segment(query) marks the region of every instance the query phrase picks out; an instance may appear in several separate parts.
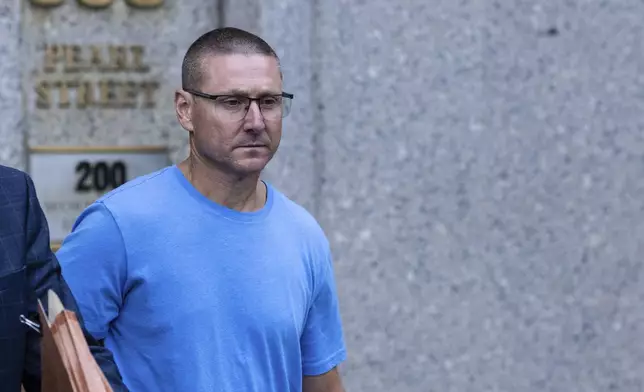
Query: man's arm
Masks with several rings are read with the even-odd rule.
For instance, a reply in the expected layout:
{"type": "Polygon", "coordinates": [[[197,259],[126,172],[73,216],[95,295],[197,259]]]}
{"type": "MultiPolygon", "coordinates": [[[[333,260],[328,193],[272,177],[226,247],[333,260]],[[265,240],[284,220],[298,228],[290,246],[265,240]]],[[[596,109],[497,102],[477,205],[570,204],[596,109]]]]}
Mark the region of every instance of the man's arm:
{"type": "MultiPolygon", "coordinates": [[[[85,330],[83,320],[74,297],[62,276],[59,263],[51,249],[48,224],[38,200],[33,182],[29,176],[25,174],[29,201],[25,225],[26,229],[27,251],[26,259],[27,265],[27,276],[30,286],[28,308],[28,317],[33,320],[38,321],[37,305],[39,299],[46,302],[46,294],[49,289],[55,291],[63,303],[66,309],[75,312],[88,343],[90,350],[99,366],[105,375],[114,392],[127,391],[112,355],[107,349],[98,344],[94,338],[85,330]]],[[[27,337],[27,345],[24,370],[23,383],[27,391],[40,391],[41,374],[40,357],[40,336],[33,331],[29,331],[27,337]]]]}
{"type": "Polygon", "coordinates": [[[324,244],[315,256],[314,288],[312,304],[309,309],[304,330],[300,340],[302,349],[303,381],[303,392],[344,392],[337,366],[346,359],[346,351],[333,270],[331,253],[328,243],[324,238],[324,244]]]}
{"type": "Polygon", "coordinates": [[[337,367],[330,371],[321,375],[315,376],[304,376],[303,381],[303,392],[345,392],[341,380],[337,367]]]}

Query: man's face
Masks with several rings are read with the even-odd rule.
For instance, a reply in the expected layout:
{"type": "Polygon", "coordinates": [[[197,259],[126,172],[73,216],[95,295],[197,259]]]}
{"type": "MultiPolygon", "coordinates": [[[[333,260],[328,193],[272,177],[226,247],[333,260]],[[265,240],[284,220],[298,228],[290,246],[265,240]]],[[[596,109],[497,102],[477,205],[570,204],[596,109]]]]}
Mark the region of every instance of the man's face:
{"type": "MultiPolygon", "coordinates": [[[[246,112],[245,107],[236,113],[234,107],[239,106],[239,101],[233,97],[213,100],[192,96],[191,119],[194,145],[199,155],[223,169],[241,175],[245,175],[260,172],[272,158],[278,147],[281,139],[282,117],[277,115],[270,115],[268,110],[260,110],[259,101],[252,101],[246,112]]],[[[271,95],[280,95],[282,91],[282,82],[278,61],[271,56],[234,54],[235,55],[208,56],[202,63],[203,77],[200,86],[196,88],[201,92],[212,95],[225,95],[255,98],[271,95]]]]}

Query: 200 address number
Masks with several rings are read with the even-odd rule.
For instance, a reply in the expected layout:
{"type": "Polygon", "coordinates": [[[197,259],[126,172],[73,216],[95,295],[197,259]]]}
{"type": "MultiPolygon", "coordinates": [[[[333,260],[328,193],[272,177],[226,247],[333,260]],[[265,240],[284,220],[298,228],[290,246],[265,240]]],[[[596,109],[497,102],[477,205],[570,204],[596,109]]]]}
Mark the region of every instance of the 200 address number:
{"type": "Polygon", "coordinates": [[[75,170],[78,176],[75,185],[75,190],[82,193],[93,192],[103,192],[114,189],[124,184],[127,180],[127,165],[121,160],[113,162],[101,161],[92,162],[84,160],[77,163],[75,170]]]}

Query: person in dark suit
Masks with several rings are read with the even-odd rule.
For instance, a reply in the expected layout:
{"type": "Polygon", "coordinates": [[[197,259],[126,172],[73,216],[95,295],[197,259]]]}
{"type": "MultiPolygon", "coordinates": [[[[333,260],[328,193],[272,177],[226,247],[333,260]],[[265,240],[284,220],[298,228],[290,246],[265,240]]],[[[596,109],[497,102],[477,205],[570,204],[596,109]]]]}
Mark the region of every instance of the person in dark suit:
{"type": "Polygon", "coordinates": [[[49,228],[35,191],[33,182],[29,175],[19,170],[0,165],[0,391],[17,392],[21,390],[21,384],[26,392],[41,391],[40,335],[21,319],[21,315],[38,324],[37,304],[39,299],[46,305],[46,294],[50,288],[59,296],[66,309],[75,312],[83,329],[91,352],[115,392],[127,391],[111,353],[88,334],[75,300],[61,273],[61,268],[50,246],[49,228]]]}

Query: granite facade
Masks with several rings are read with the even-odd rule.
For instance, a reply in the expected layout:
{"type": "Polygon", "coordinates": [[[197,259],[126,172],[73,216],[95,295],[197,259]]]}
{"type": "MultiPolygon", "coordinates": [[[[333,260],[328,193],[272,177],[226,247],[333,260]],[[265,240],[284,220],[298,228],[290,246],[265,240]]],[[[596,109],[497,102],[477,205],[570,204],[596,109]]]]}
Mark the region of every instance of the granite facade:
{"type": "Polygon", "coordinates": [[[5,0],[0,5],[0,119],[0,163],[24,169],[24,144],[25,134],[23,110],[23,97],[20,84],[22,62],[20,51],[21,37],[20,33],[21,13],[21,0],[5,0]]]}
{"type": "MultiPolygon", "coordinates": [[[[643,364],[644,320],[637,310],[642,301],[642,221],[644,204],[637,194],[643,185],[642,91],[641,29],[636,20],[644,15],[641,2],[602,3],[405,1],[375,2],[313,2],[312,65],[316,162],[316,213],[332,241],[351,358],[343,370],[350,391],[579,391],[641,390],[644,379],[639,372],[643,364]]],[[[290,34],[306,34],[308,25],[300,24],[290,34]]]]}
{"type": "Polygon", "coordinates": [[[171,109],[171,91],[179,81],[180,58],[188,44],[201,32],[221,22],[258,32],[274,45],[282,59],[286,90],[295,94],[292,113],[285,121],[281,150],[266,172],[266,178],[317,216],[332,244],[350,360],[341,368],[348,391],[585,391],[638,391],[644,389],[644,357],[643,274],[644,200],[638,192],[644,188],[644,94],[644,57],[641,50],[643,5],[640,1],[602,2],[404,0],[397,2],[267,0],[230,2],[167,1],[167,7],[145,18],[116,3],[112,11],[99,14],[76,10],[75,1],[44,15],[14,0],[0,6],[0,139],[0,162],[19,165],[24,161],[24,137],[31,144],[169,144],[180,158],[186,141],[171,109]],[[157,94],[159,107],[152,111],[92,111],[72,116],[70,109],[50,110],[46,117],[34,107],[32,75],[41,75],[43,43],[51,40],[77,43],[118,42],[146,45],[152,76],[165,82],[157,94]],[[90,24],[92,33],[80,36],[77,29],[90,24]],[[22,90],[15,78],[22,72],[22,90]]]}

